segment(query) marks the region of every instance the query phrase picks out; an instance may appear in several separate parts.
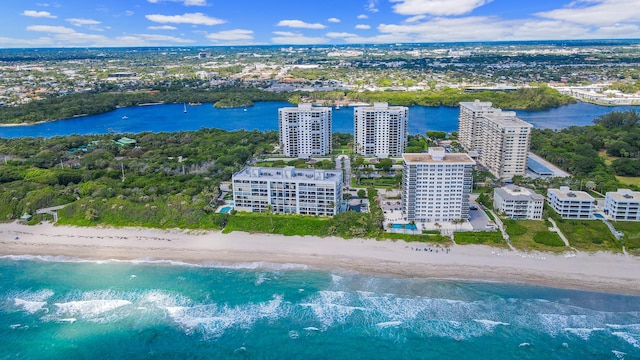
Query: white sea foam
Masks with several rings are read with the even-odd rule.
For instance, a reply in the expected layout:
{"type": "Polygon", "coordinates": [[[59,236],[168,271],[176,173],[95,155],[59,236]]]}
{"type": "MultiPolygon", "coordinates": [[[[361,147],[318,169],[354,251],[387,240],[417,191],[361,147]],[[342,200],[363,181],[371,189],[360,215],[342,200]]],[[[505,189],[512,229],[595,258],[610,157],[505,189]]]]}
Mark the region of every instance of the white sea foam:
{"type": "Polygon", "coordinates": [[[78,320],[75,318],[62,318],[57,320],[59,322],[64,322],[72,324],[78,320]]]}
{"type": "Polygon", "coordinates": [[[401,321],[389,321],[387,322],[381,322],[376,324],[376,327],[380,328],[397,327],[403,324],[402,323],[401,321]]]}
{"type": "Polygon", "coordinates": [[[498,326],[508,326],[511,324],[510,323],[495,321],[490,320],[486,319],[474,319],[472,320],[484,326],[487,330],[492,331],[498,326]]]}
{"type": "Polygon", "coordinates": [[[12,324],[11,326],[10,324],[10,329],[16,329],[21,327],[21,324],[12,324]]]}
{"type": "Polygon", "coordinates": [[[522,342],[524,343],[519,344],[519,347],[527,347],[531,346],[531,344],[527,342],[522,342]]]}
{"type": "Polygon", "coordinates": [[[640,349],[640,341],[638,335],[634,336],[634,335],[627,332],[612,332],[612,334],[622,339],[634,347],[640,349]]]}
{"type": "Polygon", "coordinates": [[[294,340],[299,338],[299,336],[300,336],[298,332],[294,330],[290,330],[289,333],[289,335],[290,339],[294,339],[294,340]]]}
{"type": "Polygon", "coordinates": [[[28,301],[17,298],[14,299],[14,304],[22,308],[27,312],[31,314],[41,311],[43,308],[47,303],[47,302],[32,301],[28,301]]]}
{"type": "Polygon", "coordinates": [[[48,309],[44,308],[47,304],[47,300],[54,295],[54,292],[48,289],[44,289],[39,291],[34,292],[30,291],[22,291],[15,293],[9,295],[13,298],[13,302],[15,306],[19,307],[28,313],[32,314],[38,312],[42,310],[48,311],[48,309]]]}
{"type": "Polygon", "coordinates": [[[257,320],[264,319],[272,320],[286,316],[288,309],[283,303],[281,296],[274,296],[273,300],[256,304],[245,304],[231,307],[226,305],[222,306],[215,304],[203,304],[191,306],[179,306],[166,308],[167,313],[174,322],[188,334],[199,332],[206,338],[216,338],[222,336],[227,329],[232,328],[250,328],[257,320]]]}
{"type": "Polygon", "coordinates": [[[617,359],[624,359],[626,353],[619,351],[615,350],[612,350],[612,352],[617,359]]]}
{"type": "Polygon", "coordinates": [[[202,266],[210,268],[228,269],[239,270],[257,270],[261,269],[278,271],[281,270],[305,270],[310,268],[306,265],[302,264],[284,263],[259,262],[239,263],[231,263],[209,262],[205,262],[202,266]]]}
{"type": "Polygon", "coordinates": [[[603,331],[606,329],[602,328],[565,328],[564,330],[581,338],[586,341],[587,339],[588,341],[591,335],[593,331],[603,331]]]}
{"type": "Polygon", "coordinates": [[[57,303],[53,304],[57,307],[56,314],[58,316],[73,316],[85,318],[94,318],[118,308],[132,304],[129,300],[88,300],[86,301],[73,301],[62,303],[57,303]]]}
{"type": "Polygon", "coordinates": [[[316,327],[305,327],[304,330],[309,331],[320,331],[320,329],[316,327]]]}
{"type": "Polygon", "coordinates": [[[257,273],[256,275],[256,279],[254,282],[254,283],[256,286],[260,285],[266,281],[271,281],[271,280],[267,275],[266,273],[257,273]]]}

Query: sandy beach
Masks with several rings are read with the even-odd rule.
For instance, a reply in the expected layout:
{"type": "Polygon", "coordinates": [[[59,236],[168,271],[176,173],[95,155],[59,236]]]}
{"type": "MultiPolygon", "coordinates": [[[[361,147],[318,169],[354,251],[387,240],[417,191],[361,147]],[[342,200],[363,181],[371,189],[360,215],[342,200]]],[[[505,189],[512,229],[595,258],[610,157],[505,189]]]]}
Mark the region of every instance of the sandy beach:
{"type": "Polygon", "coordinates": [[[483,246],[453,246],[446,250],[430,244],[354,239],[347,240],[333,237],[288,237],[277,235],[237,233],[226,234],[216,231],[192,231],[133,228],[77,227],[54,226],[47,223],[34,226],[26,226],[15,222],[0,224],[0,255],[64,256],[92,260],[124,260],[147,259],[180,261],[193,264],[212,263],[228,264],[245,263],[305,264],[318,270],[351,271],[371,274],[395,276],[527,283],[561,288],[590,290],[614,293],[640,294],[640,259],[632,256],[606,253],[574,253],[562,255],[543,253],[523,253],[483,246]]]}

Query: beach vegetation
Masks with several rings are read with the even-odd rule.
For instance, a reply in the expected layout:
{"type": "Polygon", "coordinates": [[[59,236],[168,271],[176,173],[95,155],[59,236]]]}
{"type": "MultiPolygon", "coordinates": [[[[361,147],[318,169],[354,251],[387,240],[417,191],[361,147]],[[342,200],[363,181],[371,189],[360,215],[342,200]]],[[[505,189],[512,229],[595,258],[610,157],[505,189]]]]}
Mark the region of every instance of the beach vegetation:
{"type": "Polygon", "coordinates": [[[626,249],[629,253],[635,255],[640,256],[640,222],[626,221],[612,221],[611,223],[617,231],[622,232],[624,235],[621,240],[623,242],[626,249]]]}
{"type": "Polygon", "coordinates": [[[526,251],[532,250],[558,252],[568,250],[562,240],[557,233],[549,231],[550,224],[544,221],[534,220],[524,220],[502,219],[503,223],[512,245],[518,249],[526,251]]]}
{"type": "Polygon", "coordinates": [[[489,245],[499,247],[507,247],[507,246],[500,232],[490,231],[485,232],[454,232],[454,240],[456,244],[463,245],[469,245],[473,244],[478,245],[489,245]]]}

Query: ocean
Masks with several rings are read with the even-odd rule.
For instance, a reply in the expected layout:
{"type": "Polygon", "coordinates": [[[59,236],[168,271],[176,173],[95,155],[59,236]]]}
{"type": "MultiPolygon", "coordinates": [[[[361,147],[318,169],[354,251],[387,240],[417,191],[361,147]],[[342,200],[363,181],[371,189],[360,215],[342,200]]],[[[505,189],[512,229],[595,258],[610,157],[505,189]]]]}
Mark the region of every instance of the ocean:
{"type": "Polygon", "coordinates": [[[640,359],[640,297],[548,288],[528,285],[373,276],[344,271],[325,272],[293,264],[188,264],[165,261],[85,261],[56,257],[0,256],[0,359],[383,359],[640,359]]]}
{"type": "MultiPolygon", "coordinates": [[[[145,132],[170,132],[196,130],[203,128],[217,128],[231,131],[240,129],[265,131],[278,129],[278,108],[293,105],[283,102],[256,102],[255,106],[247,108],[217,109],[210,104],[203,104],[199,106],[188,106],[185,114],[183,104],[174,104],[121,108],[107,113],[27,126],[11,127],[0,127],[0,138],[35,137],[47,137],[77,134],[136,133],[145,132]]],[[[517,111],[517,115],[522,119],[531,123],[537,128],[561,129],[566,127],[592,125],[592,121],[599,116],[614,111],[639,110],[640,106],[624,106],[608,107],[580,102],[552,109],[539,111],[517,111]]],[[[428,130],[448,132],[457,131],[459,109],[451,107],[434,107],[410,106],[409,111],[408,133],[413,134],[423,133],[428,130]]],[[[346,107],[339,110],[332,110],[332,127],[334,132],[353,133],[353,108],[346,107]]]]}

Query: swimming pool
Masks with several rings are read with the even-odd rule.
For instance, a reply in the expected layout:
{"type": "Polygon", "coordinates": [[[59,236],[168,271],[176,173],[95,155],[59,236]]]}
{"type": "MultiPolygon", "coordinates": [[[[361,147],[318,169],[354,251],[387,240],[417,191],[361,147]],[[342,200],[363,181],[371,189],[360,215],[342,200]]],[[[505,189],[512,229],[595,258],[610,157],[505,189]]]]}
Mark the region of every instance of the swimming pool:
{"type": "Polygon", "coordinates": [[[417,226],[414,224],[393,224],[392,223],[391,228],[396,229],[417,230],[417,226]]]}
{"type": "Polygon", "coordinates": [[[226,206],[222,208],[221,208],[219,212],[220,213],[227,213],[233,208],[230,206],[226,206]]]}

